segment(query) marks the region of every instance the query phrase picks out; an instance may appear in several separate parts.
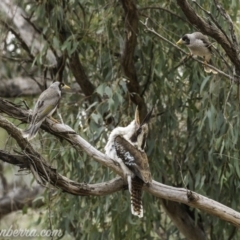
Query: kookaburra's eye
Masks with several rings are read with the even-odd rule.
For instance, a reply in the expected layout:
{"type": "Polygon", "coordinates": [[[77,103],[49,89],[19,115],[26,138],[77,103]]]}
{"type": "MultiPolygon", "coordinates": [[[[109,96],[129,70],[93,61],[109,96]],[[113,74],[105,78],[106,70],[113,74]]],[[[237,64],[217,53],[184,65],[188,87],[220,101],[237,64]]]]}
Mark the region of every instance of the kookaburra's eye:
{"type": "Polygon", "coordinates": [[[142,131],[142,128],[139,128],[137,131],[138,136],[142,131]]]}
{"type": "Polygon", "coordinates": [[[65,84],[64,83],[60,83],[60,88],[64,87],[65,84]]]}

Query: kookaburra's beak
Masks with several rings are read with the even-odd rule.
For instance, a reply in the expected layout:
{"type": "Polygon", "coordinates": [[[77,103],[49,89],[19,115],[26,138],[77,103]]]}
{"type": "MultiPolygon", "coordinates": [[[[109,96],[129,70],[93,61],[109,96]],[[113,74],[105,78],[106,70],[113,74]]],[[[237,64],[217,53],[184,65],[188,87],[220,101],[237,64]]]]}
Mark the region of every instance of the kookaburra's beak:
{"type": "Polygon", "coordinates": [[[153,107],[148,114],[146,116],[141,124],[141,126],[144,124],[148,124],[150,121],[153,110],[153,107]]]}
{"type": "Polygon", "coordinates": [[[183,44],[183,42],[181,38],[178,42],[175,43],[178,45],[183,44]]]}

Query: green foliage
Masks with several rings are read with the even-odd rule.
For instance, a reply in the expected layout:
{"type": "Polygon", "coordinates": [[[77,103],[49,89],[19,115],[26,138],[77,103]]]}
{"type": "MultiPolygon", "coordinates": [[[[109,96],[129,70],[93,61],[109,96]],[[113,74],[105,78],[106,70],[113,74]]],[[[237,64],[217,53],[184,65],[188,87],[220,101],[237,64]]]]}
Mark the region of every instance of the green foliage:
{"type": "MultiPolygon", "coordinates": [[[[207,75],[200,64],[192,59],[178,66],[184,56],[176,49],[147,31],[139,21],[138,44],[135,51],[134,60],[141,91],[149,109],[160,99],[155,112],[166,111],[163,115],[152,120],[147,152],[149,157],[151,170],[154,180],[171,185],[186,187],[239,211],[240,199],[235,194],[240,185],[239,151],[240,147],[239,135],[240,123],[239,104],[236,85],[220,75],[207,75]]],[[[117,125],[125,126],[132,120],[135,108],[130,102],[129,94],[127,90],[125,77],[122,72],[120,55],[124,48],[125,31],[122,6],[119,1],[62,1],[54,0],[31,3],[19,1],[28,14],[34,13],[35,23],[49,41],[36,56],[33,63],[26,64],[25,68],[29,69],[36,75],[43,75],[42,64],[46,62],[46,54],[51,45],[58,52],[70,57],[76,50],[90,80],[96,86],[94,99],[90,104],[79,92],[64,95],[61,105],[61,111],[64,121],[92,144],[102,151],[111,130],[117,125]]],[[[167,239],[180,239],[180,235],[161,209],[159,200],[145,193],[143,198],[144,212],[143,220],[131,216],[129,195],[126,190],[108,196],[98,197],[78,197],[59,192],[51,205],[52,223],[54,227],[63,229],[77,239],[158,239],[160,232],[167,239]]],[[[95,183],[109,180],[116,176],[110,170],[101,166],[83,152],[80,154],[65,141],[60,141],[43,132],[40,150],[60,173],[78,182],[95,183]]],[[[149,16],[148,24],[157,32],[174,43],[184,34],[195,31],[194,27],[189,25],[174,1],[161,1],[161,7],[170,10],[173,14],[161,9],[141,9],[150,6],[159,6],[159,1],[138,1],[139,20],[144,21],[149,16]]],[[[227,223],[201,212],[205,229],[210,239],[226,239],[232,230],[227,223]]],[[[218,12],[211,1],[196,1],[209,12],[229,35],[229,25],[218,12]]],[[[239,16],[239,0],[221,1],[236,26],[239,16]]],[[[15,63],[3,63],[6,69],[4,77],[13,77],[23,72],[15,63]]],[[[16,39],[12,39],[8,45],[14,44],[14,50],[6,53],[8,57],[14,56],[23,58],[27,56],[25,50],[17,51],[16,39]]],[[[213,59],[214,65],[226,73],[230,72],[217,52],[213,59]]],[[[64,72],[64,81],[71,85],[75,82],[71,72],[67,66],[64,72]]],[[[204,18],[209,19],[207,14],[193,3],[192,5],[198,14],[204,18]]],[[[220,54],[224,55],[223,50],[219,47],[220,54]]],[[[240,237],[238,232],[235,239],[240,237]]]]}

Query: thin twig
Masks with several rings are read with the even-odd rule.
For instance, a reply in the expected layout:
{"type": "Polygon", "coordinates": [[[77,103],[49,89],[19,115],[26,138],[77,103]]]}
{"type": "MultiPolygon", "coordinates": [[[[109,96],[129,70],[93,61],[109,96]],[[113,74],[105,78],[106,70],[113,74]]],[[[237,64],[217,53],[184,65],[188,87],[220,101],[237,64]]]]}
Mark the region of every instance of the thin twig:
{"type": "Polygon", "coordinates": [[[43,91],[44,90],[42,85],[39,83],[33,75],[34,74],[29,74],[27,70],[21,65],[22,68],[29,77],[37,84],[41,91],[43,91]]]}
{"type": "Polygon", "coordinates": [[[223,17],[228,23],[229,27],[229,30],[231,34],[232,42],[236,51],[239,52],[239,47],[237,39],[234,28],[233,23],[230,16],[229,15],[226,11],[220,4],[218,1],[219,0],[214,0],[215,5],[217,9],[223,17]]]}
{"type": "Polygon", "coordinates": [[[29,48],[22,38],[20,34],[18,33],[4,21],[0,20],[0,23],[7,29],[14,34],[16,38],[17,38],[20,43],[22,47],[28,54],[33,61],[34,57],[31,52],[29,48]]]}
{"type": "Polygon", "coordinates": [[[26,17],[22,15],[22,16],[33,28],[36,32],[43,36],[44,40],[48,43],[49,47],[53,53],[56,59],[58,59],[59,58],[57,53],[55,49],[53,47],[51,43],[45,34],[36,27],[34,23],[32,23],[31,19],[28,17],[26,17]]]}

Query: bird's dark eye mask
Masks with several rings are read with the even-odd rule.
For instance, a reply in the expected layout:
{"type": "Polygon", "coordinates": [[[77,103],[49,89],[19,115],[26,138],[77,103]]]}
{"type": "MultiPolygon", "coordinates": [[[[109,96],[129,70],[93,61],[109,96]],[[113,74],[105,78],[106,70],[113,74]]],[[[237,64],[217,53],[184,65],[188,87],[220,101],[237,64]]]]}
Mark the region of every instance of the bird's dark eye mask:
{"type": "Polygon", "coordinates": [[[182,41],[186,44],[190,44],[190,40],[187,36],[183,36],[182,39],[182,41]]]}

